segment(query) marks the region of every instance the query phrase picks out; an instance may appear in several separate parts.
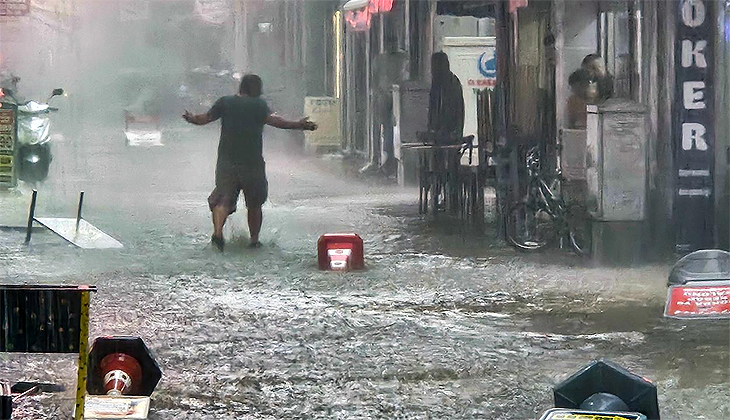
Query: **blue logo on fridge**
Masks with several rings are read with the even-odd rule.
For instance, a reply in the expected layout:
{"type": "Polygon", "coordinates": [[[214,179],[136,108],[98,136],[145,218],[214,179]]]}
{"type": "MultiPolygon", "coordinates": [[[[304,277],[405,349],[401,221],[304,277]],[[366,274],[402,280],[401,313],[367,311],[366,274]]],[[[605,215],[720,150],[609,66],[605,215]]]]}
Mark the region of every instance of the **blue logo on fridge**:
{"type": "Polygon", "coordinates": [[[489,48],[488,50],[480,55],[478,62],[478,69],[481,75],[486,78],[491,79],[496,79],[497,74],[496,63],[496,56],[494,48],[489,48]]]}

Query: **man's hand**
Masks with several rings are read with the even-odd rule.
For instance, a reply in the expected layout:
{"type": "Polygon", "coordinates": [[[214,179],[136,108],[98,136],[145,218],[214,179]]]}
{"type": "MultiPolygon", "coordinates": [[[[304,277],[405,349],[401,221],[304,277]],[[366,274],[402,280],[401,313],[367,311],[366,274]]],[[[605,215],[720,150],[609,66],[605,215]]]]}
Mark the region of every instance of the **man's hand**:
{"type": "Polygon", "coordinates": [[[266,118],[265,122],[266,124],[277,128],[291,130],[300,130],[313,131],[317,129],[317,124],[308,120],[308,118],[304,118],[298,121],[290,121],[286,120],[275,114],[271,114],[266,118]]]}
{"type": "Polygon", "coordinates": [[[310,121],[308,117],[305,117],[298,121],[300,125],[302,130],[309,131],[313,131],[317,130],[318,126],[317,124],[311,121],[310,121]]]}
{"type": "Polygon", "coordinates": [[[182,118],[189,123],[197,125],[204,125],[209,123],[215,120],[215,119],[211,117],[209,113],[197,115],[191,114],[189,111],[185,110],[182,118]]]}

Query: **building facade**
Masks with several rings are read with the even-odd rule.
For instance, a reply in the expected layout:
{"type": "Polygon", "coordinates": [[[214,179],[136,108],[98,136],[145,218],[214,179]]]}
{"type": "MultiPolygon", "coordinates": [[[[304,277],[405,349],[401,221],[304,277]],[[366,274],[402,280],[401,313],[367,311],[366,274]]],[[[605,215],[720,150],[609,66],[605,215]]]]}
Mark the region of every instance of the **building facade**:
{"type": "MultiPolygon", "coordinates": [[[[588,54],[599,54],[614,83],[614,98],[645,107],[645,161],[643,174],[627,169],[624,177],[646,179],[646,193],[643,204],[646,247],[684,252],[699,248],[728,247],[728,145],[729,130],[727,113],[730,109],[728,76],[729,2],[716,0],[534,1],[419,1],[395,0],[384,7],[379,1],[352,0],[341,5],[345,31],[342,56],[343,148],[369,162],[379,162],[383,122],[388,122],[377,109],[379,54],[403,50],[408,60],[407,71],[399,83],[401,103],[419,115],[427,110],[423,94],[412,93],[429,89],[429,55],[441,48],[444,32],[453,31],[452,36],[466,36],[466,26],[453,18],[493,19],[498,48],[499,85],[505,93],[505,143],[522,151],[537,145],[552,166],[560,168],[575,184],[585,183],[585,127],[575,127],[569,116],[570,89],[569,78],[588,54]]],[[[400,135],[414,142],[416,127],[399,128],[400,135]]]]}

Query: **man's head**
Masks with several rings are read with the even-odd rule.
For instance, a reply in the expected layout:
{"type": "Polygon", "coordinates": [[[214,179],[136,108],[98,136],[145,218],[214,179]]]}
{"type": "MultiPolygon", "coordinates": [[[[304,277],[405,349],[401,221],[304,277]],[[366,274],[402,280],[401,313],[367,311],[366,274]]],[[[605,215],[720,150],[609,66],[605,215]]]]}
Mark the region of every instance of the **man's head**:
{"type": "Polygon", "coordinates": [[[572,92],[578,96],[585,97],[587,87],[591,78],[590,72],[585,69],[581,68],[570,74],[568,82],[572,92]]]}
{"type": "Polygon", "coordinates": [[[597,54],[588,54],[583,60],[580,67],[589,71],[596,76],[601,77],[606,76],[606,70],[603,58],[597,54]]]}
{"type": "Polygon", "coordinates": [[[433,79],[437,80],[441,80],[445,79],[450,72],[450,67],[447,53],[441,52],[437,52],[432,55],[431,65],[432,75],[433,79]]]}
{"type": "Polygon", "coordinates": [[[239,93],[251,97],[258,97],[262,94],[262,90],[263,86],[262,79],[258,75],[252,74],[248,74],[242,77],[239,89],[239,93]]]}

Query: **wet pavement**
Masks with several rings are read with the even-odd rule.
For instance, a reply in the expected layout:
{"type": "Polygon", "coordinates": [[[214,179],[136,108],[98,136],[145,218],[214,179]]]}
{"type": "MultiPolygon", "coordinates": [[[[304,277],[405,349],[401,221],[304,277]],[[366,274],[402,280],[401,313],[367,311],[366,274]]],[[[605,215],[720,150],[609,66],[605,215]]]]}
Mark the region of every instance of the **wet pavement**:
{"type": "MultiPolygon", "coordinates": [[[[225,254],[214,253],[209,244],[210,224],[206,198],[212,186],[217,127],[196,128],[176,125],[164,132],[164,148],[126,148],[120,129],[85,129],[58,142],[51,179],[40,188],[39,211],[42,215],[73,216],[79,189],[86,190],[85,218],[125,244],[123,251],[76,250],[50,234],[38,233],[29,247],[22,246],[22,232],[0,231],[0,273],[3,283],[48,283],[95,284],[100,290],[92,297],[92,337],[110,334],[141,335],[153,350],[165,374],[153,398],[151,419],[280,419],[285,418],[532,419],[551,406],[552,386],[595,358],[606,358],[656,382],[663,419],[730,419],[730,324],[726,321],[681,322],[662,318],[668,262],[637,268],[598,268],[559,249],[538,255],[519,254],[498,242],[489,226],[484,233],[454,220],[436,223],[417,214],[417,192],[355,179],[344,171],[338,158],[314,159],[298,155],[293,137],[268,131],[267,157],[271,199],[264,208],[263,249],[247,249],[244,211],[236,213],[225,231],[230,243],[225,254]],[[367,271],[344,274],[317,272],[315,246],[319,234],[338,231],[357,232],[365,239],[367,271]]],[[[71,412],[75,359],[69,356],[0,355],[0,377],[10,380],[40,380],[67,384],[69,391],[60,395],[40,395],[19,403],[16,418],[64,418],[71,412]]]]}

